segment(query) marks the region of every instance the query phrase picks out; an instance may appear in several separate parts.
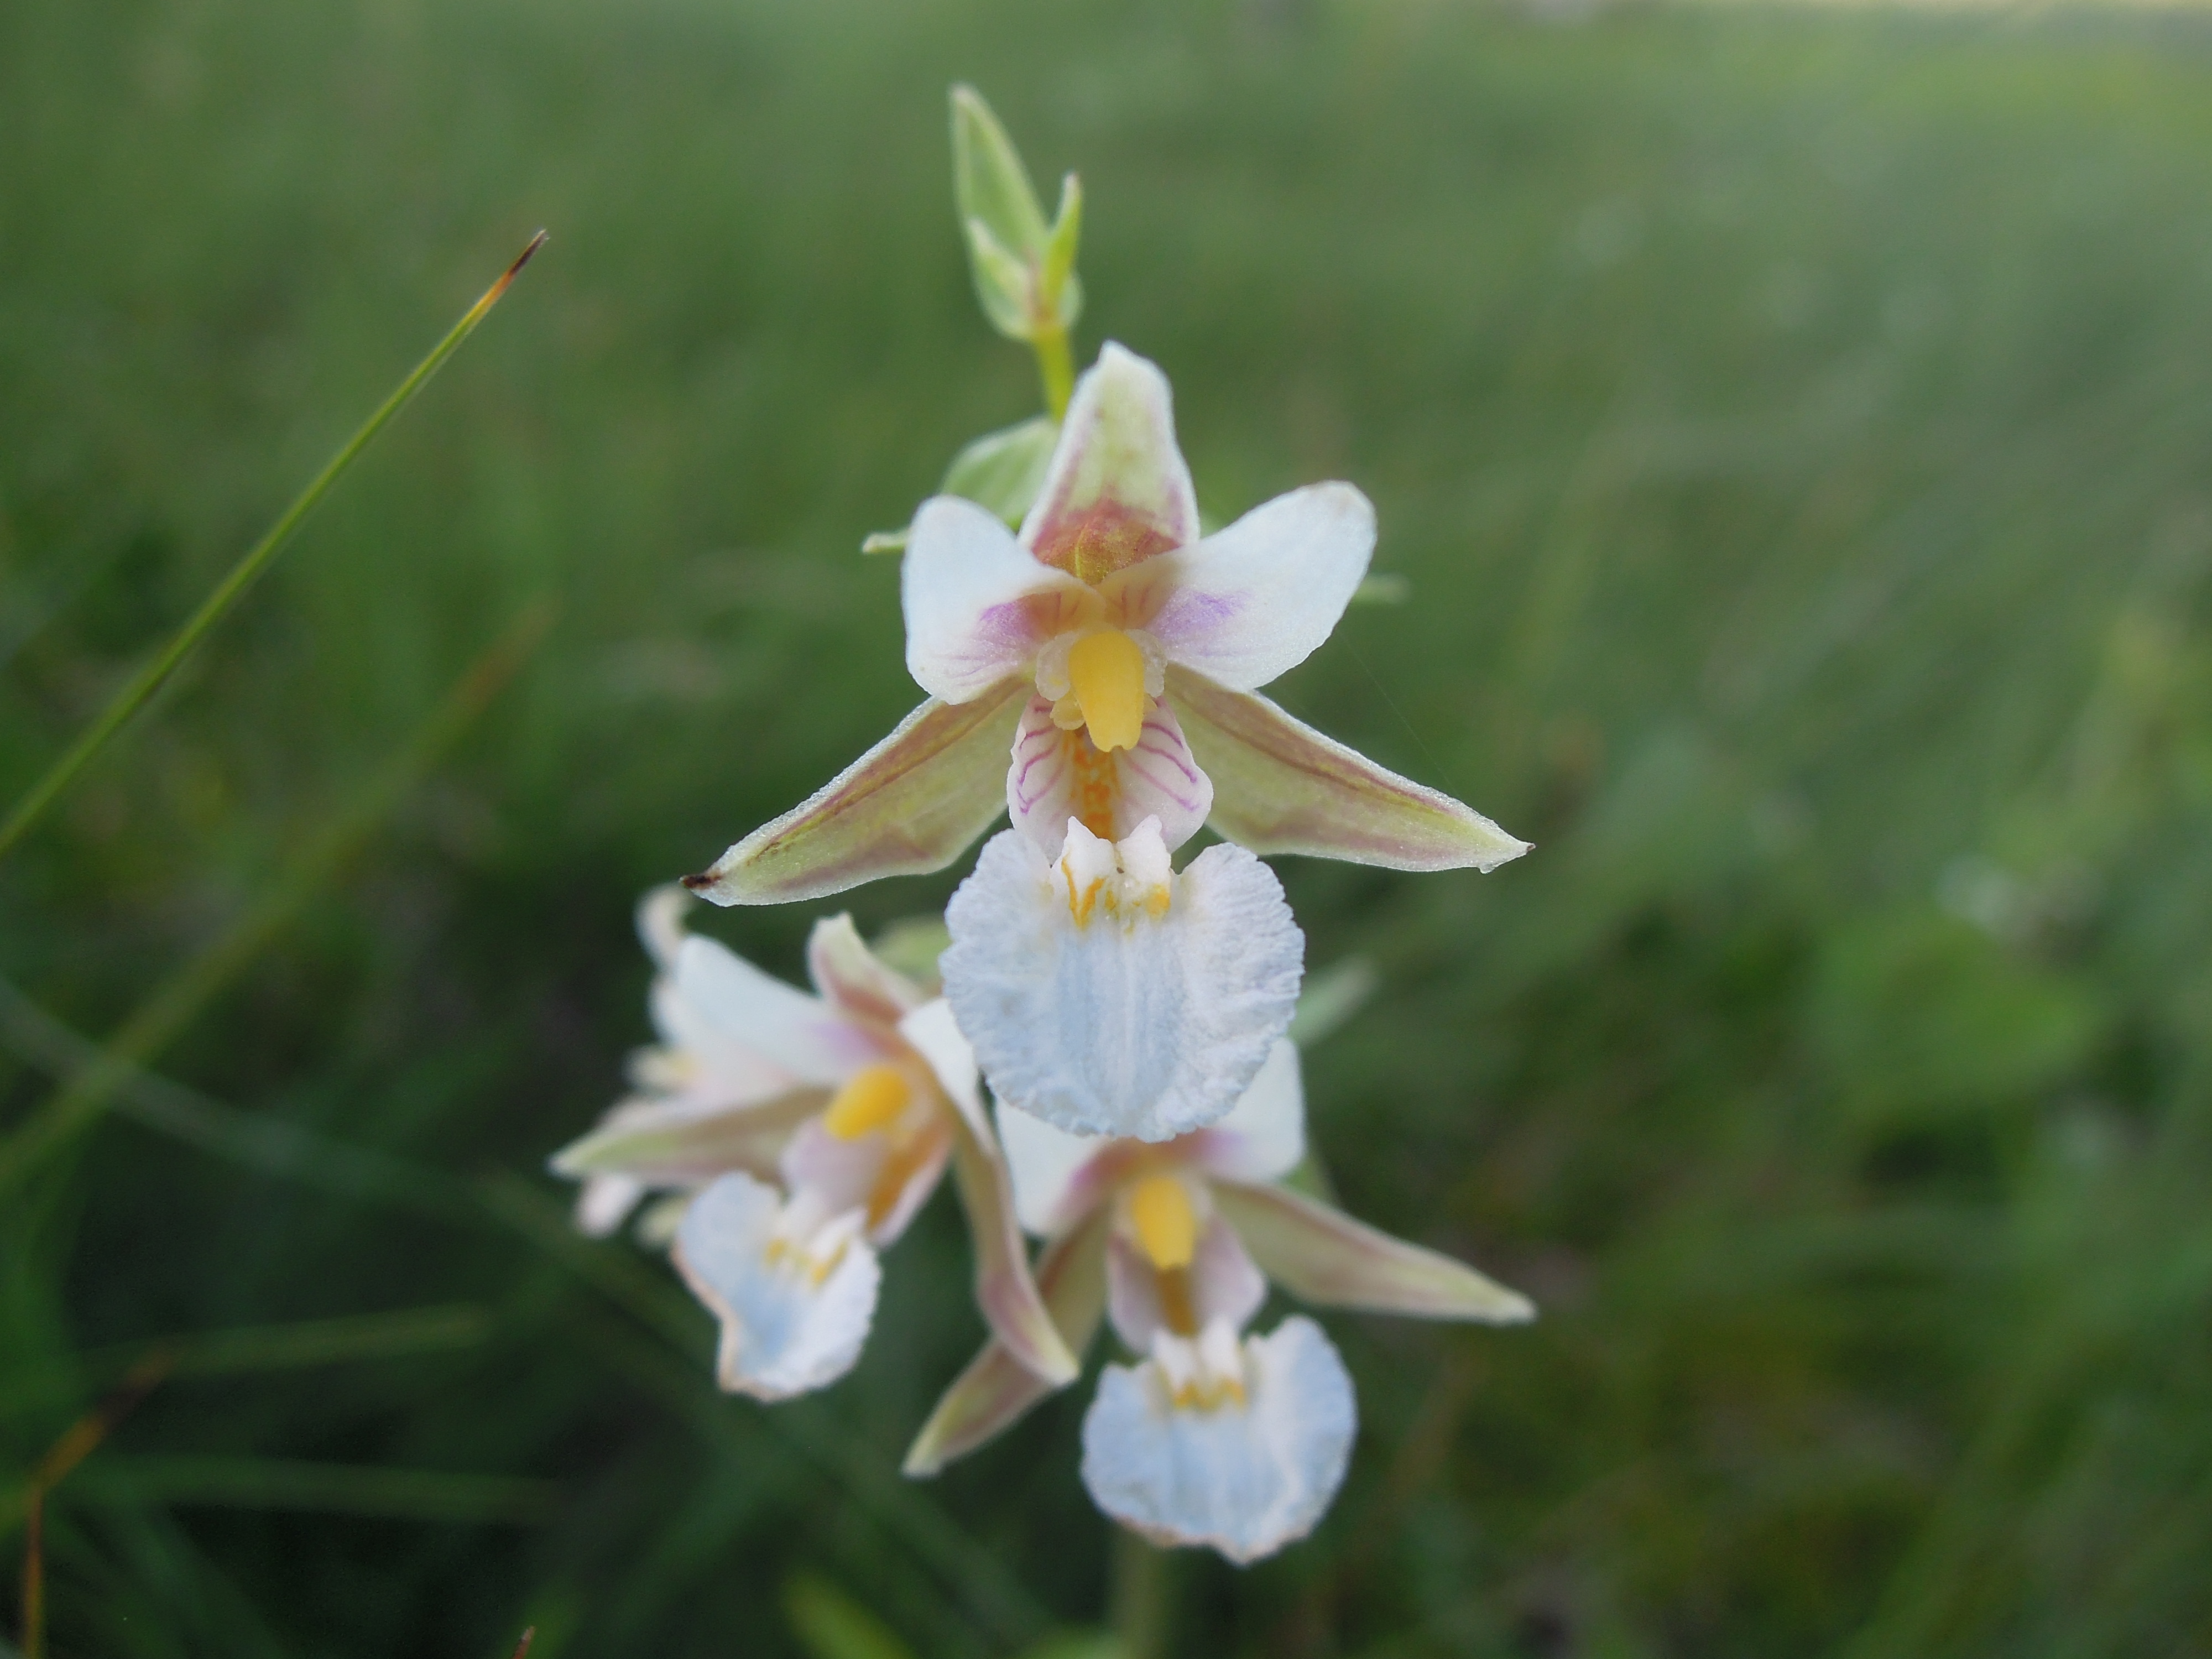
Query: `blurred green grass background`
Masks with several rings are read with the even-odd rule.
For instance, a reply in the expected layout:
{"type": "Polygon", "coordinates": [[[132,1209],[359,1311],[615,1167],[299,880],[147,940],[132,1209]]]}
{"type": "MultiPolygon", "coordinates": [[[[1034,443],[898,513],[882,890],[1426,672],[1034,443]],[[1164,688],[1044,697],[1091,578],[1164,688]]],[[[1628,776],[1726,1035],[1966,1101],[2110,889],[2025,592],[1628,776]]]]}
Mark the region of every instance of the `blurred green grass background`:
{"type": "MultiPolygon", "coordinates": [[[[815,787],[906,709],[893,562],[855,556],[862,533],[902,522],[962,440],[1032,412],[1032,369],[975,316],[950,210],[944,88],[980,84],[1042,175],[1085,178],[1085,349],[1115,337],[1167,368],[1202,501],[1218,517],[1322,476],[1365,488],[1411,603],[1362,609],[1279,691],[1298,714],[1490,811],[1539,848],[1492,878],[1284,866],[1316,963],[1366,955],[1383,991],[1309,1063],[1316,1139],[1350,1206],[1530,1291],[1545,1317],[1514,1333],[1333,1318],[1364,1415],[1352,1481],[1316,1540],[1250,1571],[1176,1559],[1171,1652],[1285,1656],[2164,1656],[2212,1653],[2212,25],[2190,16],[1632,9],[1543,16],[1442,0],[820,0],[80,1],[0,9],[0,795],[21,789],[539,223],[552,246],[174,688],[0,872],[0,1127],[37,1110],[67,1048],[38,1010],[98,1038],[251,907],[536,596],[562,607],[531,667],[161,1063],[166,1076],[0,1205],[0,1554],[20,1550],[27,1471],[149,1339],[215,1332],[51,1500],[52,1650],[59,1655],[493,1655],[535,1620],[538,1656],[798,1654],[784,1592],[828,1581],[923,1655],[1002,1655],[1105,1618],[1111,1545],[1075,1478],[1082,1387],[933,1486],[902,1487],[896,1456],[980,1334],[946,1206],[891,1257],[878,1334],[859,1373],[825,1398],[770,1413],[712,1392],[707,1322],[647,1256],[567,1240],[541,1158],[611,1099],[645,1023],[631,902],[815,787]]],[[[787,972],[810,915],[772,911],[705,924],[787,972]]],[[[853,895],[865,926],[940,903],[951,877],[853,895]]]]}

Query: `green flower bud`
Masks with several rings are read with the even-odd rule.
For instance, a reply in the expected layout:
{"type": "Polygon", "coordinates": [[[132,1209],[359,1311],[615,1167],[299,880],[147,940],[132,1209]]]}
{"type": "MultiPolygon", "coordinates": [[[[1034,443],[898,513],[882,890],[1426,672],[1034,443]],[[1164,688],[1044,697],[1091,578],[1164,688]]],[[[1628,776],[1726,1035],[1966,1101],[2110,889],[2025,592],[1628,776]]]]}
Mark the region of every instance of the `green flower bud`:
{"type": "Polygon", "coordinates": [[[951,93],[956,198],[980,303],[994,328],[1009,337],[1034,343],[1047,336],[1063,335],[1079,313],[1082,290],[1073,269],[1080,227],[1081,196],[1079,182],[1072,173],[1064,181],[1057,215],[1048,225],[1026,169],[1007,134],[981,95],[963,84],[951,93]]]}

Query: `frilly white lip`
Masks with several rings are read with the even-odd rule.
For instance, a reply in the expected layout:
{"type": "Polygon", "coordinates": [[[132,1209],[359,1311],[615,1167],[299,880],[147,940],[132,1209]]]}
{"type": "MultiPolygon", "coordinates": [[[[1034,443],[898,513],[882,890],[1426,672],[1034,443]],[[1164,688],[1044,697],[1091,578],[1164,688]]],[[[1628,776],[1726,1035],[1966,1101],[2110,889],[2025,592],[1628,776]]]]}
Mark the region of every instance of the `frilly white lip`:
{"type": "Polygon", "coordinates": [[[1312,1321],[1294,1316],[1268,1336],[1245,1340],[1233,1361],[1202,1350],[1170,1361],[1157,1355],[1133,1367],[1108,1364],[1083,1425],[1082,1477],[1095,1502],[1107,1514],[1162,1546],[1207,1546],[1240,1565],[1261,1558],[1310,1533],[1340,1487],[1357,1430],[1357,1415],[1351,1380],[1332,1345],[1312,1321]],[[1208,1374],[1236,1365],[1236,1392],[1221,1388],[1208,1374]],[[1199,1387],[1174,1374],[1170,1365],[1193,1367],[1199,1387]],[[1209,1395],[1208,1403],[1178,1403],[1178,1395],[1209,1395]]]}
{"type": "Polygon", "coordinates": [[[805,1215],[768,1185],[741,1173],[722,1176],[694,1199],[678,1229],[672,1258],[692,1291],[721,1321],[716,1376],[722,1388],[769,1402],[824,1387],[845,1375],[856,1362],[872,1325],[880,1281],[880,1266],[865,1238],[859,1212],[834,1216],[805,1215]]]}
{"type": "Polygon", "coordinates": [[[1303,963],[1303,941],[1274,875],[1243,848],[1213,846],[1179,873],[1170,872],[1156,825],[1110,845],[1071,823],[1061,860],[1049,864],[1027,838],[1010,830],[990,842],[946,911],[953,942],[942,959],[945,994],[994,1090],[1004,1102],[1070,1133],[1163,1140],[1220,1120],[1254,1079],[1293,1013],[1303,963]]]}

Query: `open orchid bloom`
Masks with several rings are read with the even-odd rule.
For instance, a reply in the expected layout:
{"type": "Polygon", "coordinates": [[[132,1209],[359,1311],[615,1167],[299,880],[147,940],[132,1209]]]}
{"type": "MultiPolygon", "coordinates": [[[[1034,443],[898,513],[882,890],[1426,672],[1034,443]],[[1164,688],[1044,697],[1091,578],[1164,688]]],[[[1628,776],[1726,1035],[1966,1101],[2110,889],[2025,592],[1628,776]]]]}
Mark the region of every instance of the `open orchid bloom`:
{"type": "Polygon", "coordinates": [[[989,842],[946,910],[952,942],[942,958],[946,994],[1000,1100],[1066,1130],[1161,1140],[1200,1127],[1227,1113],[1253,1079],[1295,1012],[1304,944],[1273,873],[1244,848],[1217,845],[1175,872],[1158,818],[1147,818],[1120,842],[1105,841],[1071,817],[1054,861],[1021,833],[1006,831],[989,842]]]}
{"type": "Polygon", "coordinates": [[[693,1290],[722,1322],[719,1376],[723,1387],[773,1401],[827,1384],[852,1366],[872,1323],[878,1273],[874,1253],[898,1236],[951,1166],[976,1246],[976,1294],[994,1333],[1039,1376],[1066,1382],[1076,1370],[1029,1273],[1006,1168],[978,1095],[975,1062],[946,1005],[873,957],[845,915],[817,921],[808,945],[812,995],[768,976],[716,942],[682,933],[679,891],[663,890],[641,906],[641,927],[659,969],[652,1000],[663,1044],[641,1054],[634,1067],[641,1091],[552,1159],[556,1172],[585,1180],[580,1218],[588,1230],[606,1231],[649,1188],[693,1194],[676,1230],[675,1261],[693,1290]]]}
{"type": "Polygon", "coordinates": [[[1256,854],[1304,853],[1409,870],[1496,867],[1527,846],[1453,799],[1394,775],[1297,721],[1255,691],[1303,660],[1328,636],[1365,573],[1376,536],[1371,505],[1347,483],[1311,484],[1268,501],[1212,536],[1201,537],[1190,477],[1175,440],[1169,385],[1157,367],[1109,342],[1077,387],[1042,489],[1017,534],[983,506],[953,495],[933,497],[915,517],[902,573],[909,671],[931,698],[882,744],[807,802],[745,838],[690,885],[719,903],[769,903],[823,896],[878,877],[942,868],[989,824],[1000,806],[994,756],[1012,750],[1002,799],[1014,823],[1048,858],[1060,854],[1070,817],[1104,841],[1121,841],[1152,817],[1170,852],[1206,823],[1256,854]]]}
{"type": "MultiPolygon", "coordinates": [[[[1311,1320],[1292,1316],[1264,1338],[1244,1335],[1272,1280],[1310,1304],[1450,1320],[1513,1324],[1534,1316],[1528,1300],[1452,1259],[1383,1234],[1279,1183],[1304,1156],[1303,1097],[1296,1048],[1281,1040],[1233,1111],[1215,1125],[1164,1144],[1079,1139],[1002,1106],[999,1115],[1023,1225],[1047,1237],[1037,1279],[1064,1339],[1079,1352],[1107,1317],[1139,1363],[1106,1365],[1084,1425],[1083,1479],[1103,1510],[1159,1544],[1208,1546],[1240,1564],[1267,1555],[1311,1530],[1340,1486],[1357,1425],[1351,1382],[1336,1352],[1311,1320]]],[[[988,1441],[1052,1390],[994,1339],[947,1393],[908,1455],[907,1473],[924,1476],[988,1441]]]]}

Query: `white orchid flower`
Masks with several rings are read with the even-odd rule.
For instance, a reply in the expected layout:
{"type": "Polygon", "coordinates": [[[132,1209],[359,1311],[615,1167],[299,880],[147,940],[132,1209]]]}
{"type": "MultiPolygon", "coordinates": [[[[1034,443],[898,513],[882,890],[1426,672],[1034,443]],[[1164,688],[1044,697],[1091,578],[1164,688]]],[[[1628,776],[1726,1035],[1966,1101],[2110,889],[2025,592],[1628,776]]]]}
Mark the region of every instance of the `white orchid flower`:
{"type": "Polygon", "coordinates": [[[914,519],[902,574],[909,672],[931,697],[887,738],[807,802],[739,842],[690,886],[720,904],[766,903],[820,896],[883,876],[941,869],[986,829],[1002,806],[1047,858],[1060,854],[1070,817],[1104,841],[1121,842],[1152,817],[1170,852],[1206,823],[1255,854],[1304,853],[1409,870],[1492,869],[1528,848],[1450,797],[1400,777],[1298,722],[1255,691],[1304,659],[1328,637],[1365,573],[1376,537],[1372,507],[1350,483],[1328,483],[1293,490],[1202,538],[1188,471],[1175,441],[1169,385],[1157,367],[1110,343],[1078,386],[1042,489],[1016,535],[987,508],[954,495],[933,497],[914,519]]]}
{"type": "Polygon", "coordinates": [[[1173,871],[1158,819],[1149,817],[1118,843],[1100,838],[1071,817],[1056,860],[1048,861],[1028,837],[1011,830],[991,841],[945,912],[952,942],[942,958],[946,994],[999,1098],[1065,1130],[1160,1140],[1198,1128],[1228,1112],[1255,1075],[1296,1011],[1304,944],[1274,875],[1247,850],[1224,845],[1208,848],[1180,873],[1173,871]]]}
{"type": "Polygon", "coordinates": [[[683,933],[678,890],[662,890],[641,905],[641,928],[659,968],[652,1002],[663,1043],[635,1063],[641,1095],[615,1108],[592,1132],[555,1155],[554,1170],[586,1182],[579,1217],[588,1230],[610,1231],[640,1194],[656,1188],[690,1195],[674,1237],[677,1267],[723,1326],[717,1372],[723,1387],[772,1401],[823,1386],[850,1370],[872,1322],[878,1276],[876,1252],[896,1238],[951,1165],[975,1243],[977,1297],[994,1332],[1042,1376],[1067,1381],[1076,1370],[1029,1273],[1006,1167],[979,1098],[975,1060],[945,1003],[874,957],[845,915],[817,921],[808,945],[812,995],[765,975],[715,941],[683,933]]]}
{"type": "MultiPolygon", "coordinates": [[[[1112,1517],[1160,1544],[1209,1547],[1239,1564],[1260,1559],[1306,1534],[1326,1510],[1341,1481],[1358,1421],[1351,1382],[1335,1352],[1313,1321],[1293,1316],[1265,1337],[1243,1335],[1273,1281],[1309,1304],[1438,1319],[1513,1324],[1534,1316],[1527,1299],[1452,1259],[1388,1236],[1279,1182],[1304,1157],[1303,1095],[1296,1047],[1279,1041],[1250,1089],[1219,1123],[1164,1145],[1075,1138],[1002,1106],[999,1118],[1023,1225],[1048,1240],[1036,1267],[1039,1285],[1071,1350],[1086,1348],[1103,1316],[1139,1358],[1134,1365],[1107,1364],[1084,1425],[1083,1477],[1096,1502],[1112,1517]]],[[[926,1476],[994,1437],[1052,1390],[994,1340],[950,1389],[908,1455],[906,1473],[926,1476]]]]}

